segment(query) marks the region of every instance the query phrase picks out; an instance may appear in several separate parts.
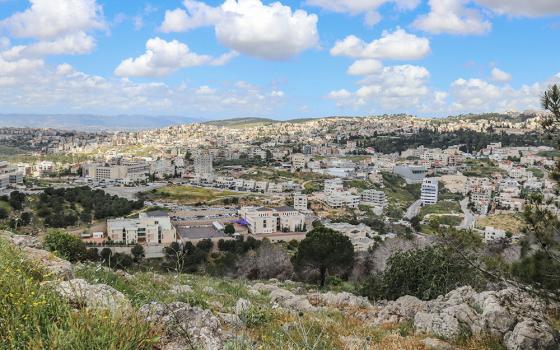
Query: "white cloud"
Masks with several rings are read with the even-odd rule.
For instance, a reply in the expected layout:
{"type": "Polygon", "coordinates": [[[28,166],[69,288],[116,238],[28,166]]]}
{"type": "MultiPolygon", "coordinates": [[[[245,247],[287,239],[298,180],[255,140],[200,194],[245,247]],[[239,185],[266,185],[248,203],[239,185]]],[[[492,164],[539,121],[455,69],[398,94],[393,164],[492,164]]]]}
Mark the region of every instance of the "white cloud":
{"type": "Polygon", "coordinates": [[[445,33],[463,35],[478,35],[486,33],[490,31],[492,27],[491,23],[483,18],[481,14],[476,10],[472,8],[466,8],[464,5],[470,0],[429,0],[431,11],[427,15],[423,15],[417,18],[413,24],[414,27],[427,32],[435,34],[440,34],[445,33]]]}
{"type": "Polygon", "coordinates": [[[6,48],[10,47],[11,43],[10,39],[7,37],[0,37],[0,50],[6,49],[6,48]]]}
{"type": "Polygon", "coordinates": [[[348,68],[347,73],[351,75],[366,75],[373,74],[378,72],[382,69],[383,65],[381,62],[375,59],[365,59],[361,60],[357,60],[348,68]]]}
{"type": "Polygon", "coordinates": [[[381,20],[381,16],[378,11],[379,7],[387,3],[394,3],[397,8],[401,10],[411,10],[419,6],[420,0],[307,0],[306,5],[316,6],[332,12],[345,13],[353,15],[365,14],[364,21],[366,25],[371,26],[375,25],[381,20]]]}
{"type": "Polygon", "coordinates": [[[59,113],[62,109],[65,113],[128,114],[168,114],[190,116],[198,116],[202,113],[208,113],[215,117],[230,117],[242,115],[270,115],[279,108],[282,99],[272,96],[277,89],[267,89],[252,85],[249,89],[225,83],[217,87],[200,86],[192,88],[185,84],[173,86],[159,82],[139,83],[127,79],[113,78],[106,78],[77,71],[71,65],[63,64],[55,67],[45,66],[41,60],[33,60],[4,61],[0,55],[0,103],[4,112],[37,113],[59,113]]]}
{"type": "Polygon", "coordinates": [[[344,89],[330,92],[327,97],[336,101],[338,106],[358,106],[371,105],[383,110],[401,110],[412,107],[420,102],[422,98],[431,93],[426,84],[430,76],[429,72],[425,67],[411,65],[385,66],[376,74],[372,74],[359,82],[360,86],[356,91],[352,93],[344,89]]]}
{"type": "Polygon", "coordinates": [[[51,39],[81,31],[86,31],[96,29],[101,29],[105,27],[102,17],[102,11],[101,6],[97,4],[95,0],[30,0],[31,7],[22,12],[15,13],[10,17],[4,20],[0,21],[0,27],[7,29],[14,37],[26,38],[51,39]]]}
{"type": "Polygon", "coordinates": [[[216,89],[214,89],[206,85],[199,87],[196,91],[197,94],[202,95],[207,95],[214,94],[216,91],[216,89]]]}
{"type": "Polygon", "coordinates": [[[191,51],[187,45],[176,40],[168,41],[156,37],[148,40],[146,43],[146,52],[140,56],[135,58],[128,58],[121,62],[115,70],[115,75],[126,77],[151,77],[167,75],[178,69],[183,68],[204,65],[220,65],[224,64],[236,54],[229,53],[217,58],[207,55],[200,55],[191,51]]]}
{"type": "Polygon", "coordinates": [[[4,20],[0,21],[0,29],[4,27],[13,37],[38,39],[37,41],[24,45],[13,46],[7,54],[12,59],[41,57],[47,55],[61,55],[66,54],[73,55],[90,53],[95,47],[95,39],[88,32],[98,29],[102,29],[106,26],[102,18],[101,7],[93,0],[30,0],[31,7],[22,12],[16,13],[4,20]]]}
{"type": "Polygon", "coordinates": [[[285,93],[283,91],[279,90],[273,90],[270,94],[271,97],[284,97],[285,93]]]}
{"type": "Polygon", "coordinates": [[[166,12],[164,21],[160,29],[165,32],[181,32],[204,26],[213,26],[218,41],[224,45],[238,52],[264,59],[279,60],[288,58],[298,54],[305,50],[318,46],[317,16],[301,10],[292,11],[290,7],[277,2],[266,5],[259,0],[226,0],[221,6],[212,7],[198,1],[190,0],[184,0],[186,10],[178,9],[166,12]]]}
{"type": "Polygon", "coordinates": [[[554,16],[560,14],[560,1],[554,0],[478,0],[474,0],[479,4],[489,8],[499,14],[528,17],[554,16]]]}
{"type": "Polygon", "coordinates": [[[510,82],[512,78],[511,74],[499,69],[495,67],[494,67],[491,72],[491,79],[496,82],[500,82],[505,83],[510,82]]]}
{"type": "Polygon", "coordinates": [[[335,45],[330,51],[331,55],[336,56],[346,56],[356,58],[388,59],[403,60],[410,60],[421,59],[431,52],[429,39],[423,38],[407,32],[403,29],[397,28],[394,32],[384,31],[380,38],[369,43],[364,42],[363,40],[353,35],[348,36],[343,40],[337,41],[335,45]]]}

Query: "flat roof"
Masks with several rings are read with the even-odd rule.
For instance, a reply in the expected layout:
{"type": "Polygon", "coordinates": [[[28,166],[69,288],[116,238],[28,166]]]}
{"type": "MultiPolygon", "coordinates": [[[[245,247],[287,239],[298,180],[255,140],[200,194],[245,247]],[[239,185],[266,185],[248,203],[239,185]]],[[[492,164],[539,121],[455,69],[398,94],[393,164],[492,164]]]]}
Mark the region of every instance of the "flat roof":
{"type": "Polygon", "coordinates": [[[227,235],[211,226],[186,227],[179,226],[177,229],[179,236],[183,239],[200,239],[211,238],[228,237],[227,235]]]}

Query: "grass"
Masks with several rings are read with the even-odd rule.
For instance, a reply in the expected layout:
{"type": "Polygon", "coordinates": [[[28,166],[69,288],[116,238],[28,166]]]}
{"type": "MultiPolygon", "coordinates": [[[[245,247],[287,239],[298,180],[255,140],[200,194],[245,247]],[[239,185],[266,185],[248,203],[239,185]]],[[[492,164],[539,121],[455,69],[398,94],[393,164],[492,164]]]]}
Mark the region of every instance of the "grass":
{"type": "Polygon", "coordinates": [[[19,250],[0,239],[0,349],[131,349],[151,349],[159,340],[156,328],[144,321],[133,311],[122,314],[114,314],[86,309],[74,309],[54,292],[52,288],[42,283],[49,280],[51,276],[23,258],[19,250]]]}
{"type": "Polygon", "coordinates": [[[0,155],[5,156],[10,156],[17,155],[21,154],[26,152],[22,150],[16,147],[15,147],[0,145],[0,155]]]}
{"type": "Polygon", "coordinates": [[[455,214],[459,214],[463,212],[462,211],[458,202],[454,201],[441,201],[441,200],[435,204],[423,206],[420,210],[419,216],[421,220],[427,215],[455,214]]]}
{"type": "Polygon", "coordinates": [[[537,154],[539,156],[550,158],[560,157],[560,150],[552,150],[550,151],[542,151],[537,154]]]}
{"type": "Polygon", "coordinates": [[[1,208],[5,209],[8,213],[11,213],[12,212],[12,208],[8,202],[0,200],[0,208],[1,208]]]}
{"type": "Polygon", "coordinates": [[[469,159],[464,163],[468,166],[468,170],[464,171],[463,175],[467,176],[480,177],[491,177],[495,173],[499,173],[504,174],[507,172],[504,170],[499,168],[496,163],[491,160],[485,159],[469,159]]]}
{"type": "Polygon", "coordinates": [[[236,197],[240,196],[240,193],[227,190],[223,191],[205,188],[183,185],[170,185],[156,189],[149,193],[148,197],[152,199],[166,199],[187,204],[191,204],[201,202],[210,202],[232,197],[236,197]]]}
{"type": "Polygon", "coordinates": [[[529,168],[528,170],[533,173],[533,174],[536,178],[540,179],[544,178],[544,171],[542,169],[536,168],[529,168]]]}
{"type": "Polygon", "coordinates": [[[524,226],[524,222],[521,216],[517,215],[509,214],[498,214],[496,215],[492,215],[480,218],[477,220],[476,225],[477,228],[484,229],[484,227],[489,226],[506,231],[506,232],[519,233],[524,226]]]}
{"type": "Polygon", "coordinates": [[[404,210],[420,197],[420,184],[408,184],[401,178],[395,175],[387,173],[383,173],[383,180],[385,187],[383,190],[387,196],[389,204],[404,210]]]}

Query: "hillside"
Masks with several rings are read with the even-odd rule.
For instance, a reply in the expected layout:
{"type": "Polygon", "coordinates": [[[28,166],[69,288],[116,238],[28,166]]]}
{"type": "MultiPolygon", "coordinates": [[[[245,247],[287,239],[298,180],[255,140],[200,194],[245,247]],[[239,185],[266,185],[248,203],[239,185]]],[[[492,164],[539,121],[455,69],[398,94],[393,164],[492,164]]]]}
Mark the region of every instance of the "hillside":
{"type": "Polygon", "coordinates": [[[8,348],[107,349],[393,349],[504,349],[512,350],[557,349],[557,333],[548,322],[546,306],[519,291],[511,289],[478,293],[469,287],[461,287],[436,300],[426,302],[407,295],[391,302],[380,301],[376,303],[346,292],[318,290],[313,286],[286,280],[249,281],[218,278],[186,274],[157,274],[148,270],[129,273],[89,263],[74,265],[41,249],[41,242],[29,236],[17,236],[4,232],[0,241],[0,278],[3,287],[0,291],[0,342],[8,348]]]}
{"type": "Polygon", "coordinates": [[[281,122],[280,121],[266,118],[249,117],[245,118],[236,118],[220,120],[208,121],[203,124],[209,125],[226,127],[231,128],[242,128],[260,126],[264,125],[268,125],[281,122]]]}

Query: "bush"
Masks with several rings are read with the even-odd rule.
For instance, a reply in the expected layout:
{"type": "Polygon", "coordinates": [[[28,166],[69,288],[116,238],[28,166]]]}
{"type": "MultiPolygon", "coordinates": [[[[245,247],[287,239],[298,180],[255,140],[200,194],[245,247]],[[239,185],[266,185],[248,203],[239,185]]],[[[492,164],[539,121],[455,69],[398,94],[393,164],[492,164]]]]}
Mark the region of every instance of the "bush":
{"type": "Polygon", "coordinates": [[[4,219],[8,218],[9,214],[7,210],[5,208],[1,208],[0,206],[0,219],[4,219]]]}
{"type": "Polygon", "coordinates": [[[452,251],[441,246],[423,248],[421,249],[394,253],[387,262],[388,267],[383,274],[370,277],[362,287],[362,293],[372,299],[394,299],[406,295],[412,295],[424,300],[433,299],[461,286],[470,285],[476,288],[480,285],[482,279],[476,270],[459,258],[452,251]]]}
{"type": "Polygon", "coordinates": [[[72,262],[83,260],[86,256],[86,246],[79,238],[59,230],[50,230],[46,235],[44,243],[46,249],[53,252],[63,258],[72,262]]]}

